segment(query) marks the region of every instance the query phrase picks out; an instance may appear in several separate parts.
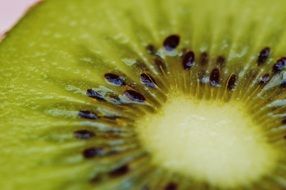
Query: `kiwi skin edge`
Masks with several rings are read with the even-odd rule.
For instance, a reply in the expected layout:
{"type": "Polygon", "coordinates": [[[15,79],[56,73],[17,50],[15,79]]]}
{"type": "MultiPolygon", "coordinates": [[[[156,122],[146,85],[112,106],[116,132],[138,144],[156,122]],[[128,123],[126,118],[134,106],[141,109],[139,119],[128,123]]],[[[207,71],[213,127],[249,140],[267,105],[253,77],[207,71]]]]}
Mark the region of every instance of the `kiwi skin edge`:
{"type": "MultiPolygon", "coordinates": [[[[209,0],[195,1],[170,1],[134,0],[124,4],[119,0],[110,2],[86,0],[48,0],[31,9],[8,34],[0,45],[0,99],[4,100],[0,107],[0,132],[1,166],[0,171],[3,175],[0,185],[3,189],[30,189],[34,187],[41,189],[218,189],[285,189],[285,115],[285,52],[286,46],[283,28],[285,2],[279,0],[275,3],[264,0],[258,2],[218,0],[214,6],[209,0]],[[234,175],[236,180],[226,180],[223,176],[225,168],[218,168],[221,175],[212,175],[197,167],[201,164],[175,166],[179,163],[199,160],[188,158],[184,161],[189,138],[179,147],[177,140],[185,133],[168,126],[166,132],[162,126],[171,121],[196,133],[207,134],[198,140],[201,146],[192,147],[192,157],[204,151],[208,152],[201,160],[212,158],[226,152],[217,153],[214,149],[226,150],[221,146],[211,147],[221,139],[227,140],[240,139],[234,142],[247,142],[246,134],[251,134],[248,140],[253,141],[256,146],[246,156],[253,154],[252,158],[259,159],[258,155],[266,155],[268,162],[263,162],[261,168],[266,168],[258,176],[249,175],[246,180],[234,175]],[[185,118],[197,116],[198,112],[211,123],[224,116],[239,118],[246,121],[248,127],[237,122],[219,133],[209,136],[209,131],[214,132],[210,125],[195,119],[191,121],[197,125],[180,125],[185,118]],[[247,133],[226,133],[237,128],[247,133]],[[198,126],[205,126],[206,131],[199,131],[198,126]],[[155,138],[159,138],[158,143],[153,143],[155,138]],[[178,153],[180,159],[174,160],[178,153]],[[190,171],[181,171],[186,167],[190,171]],[[169,110],[177,110],[174,114],[169,110]]],[[[213,163],[221,163],[219,159],[213,159],[201,165],[206,167],[213,163]]],[[[235,157],[224,156],[233,162],[223,162],[237,164],[235,157]]],[[[256,171],[251,164],[248,174],[256,171]]],[[[227,146],[229,141],[222,143],[227,146]]]]}
{"type": "Polygon", "coordinates": [[[3,41],[4,39],[15,26],[22,18],[24,18],[27,13],[33,10],[33,8],[38,6],[43,0],[37,0],[37,2],[35,2],[31,5],[28,7],[27,7],[25,11],[23,11],[22,15],[18,20],[18,21],[16,21],[14,25],[7,29],[7,31],[4,31],[0,36],[0,44],[2,40],[3,41]]]}

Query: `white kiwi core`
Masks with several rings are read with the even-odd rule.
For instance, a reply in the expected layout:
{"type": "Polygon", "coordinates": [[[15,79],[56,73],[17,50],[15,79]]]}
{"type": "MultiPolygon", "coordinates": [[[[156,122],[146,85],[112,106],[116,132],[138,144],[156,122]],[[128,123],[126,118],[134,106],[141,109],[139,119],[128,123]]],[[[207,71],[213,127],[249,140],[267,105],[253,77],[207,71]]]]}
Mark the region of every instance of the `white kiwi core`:
{"type": "Polygon", "coordinates": [[[190,177],[195,180],[206,182],[216,186],[225,187],[234,187],[242,185],[246,185],[260,179],[271,172],[276,165],[278,152],[267,141],[261,128],[253,119],[243,103],[235,101],[223,102],[208,100],[195,100],[185,96],[172,95],[157,114],[149,114],[145,116],[137,122],[137,131],[140,139],[143,145],[152,156],[154,164],[158,165],[170,171],[190,177]]]}

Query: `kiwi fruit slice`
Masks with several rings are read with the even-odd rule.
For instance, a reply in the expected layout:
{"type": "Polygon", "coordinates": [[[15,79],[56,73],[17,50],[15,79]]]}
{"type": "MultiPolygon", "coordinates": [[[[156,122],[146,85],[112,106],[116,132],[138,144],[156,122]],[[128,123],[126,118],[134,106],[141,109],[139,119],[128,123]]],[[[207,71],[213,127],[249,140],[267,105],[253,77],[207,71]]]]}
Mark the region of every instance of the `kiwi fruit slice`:
{"type": "Polygon", "coordinates": [[[0,137],[1,141],[0,172],[0,189],[37,189],[46,190],[57,189],[80,190],[85,189],[108,190],[114,189],[155,190],[253,189],[278,190],[286,189],[286,127],[285,99],[286,77],[286,42],[284,26],[286,17],[284,11],[286,5],[283,0],[271,1],[219,0],[215,2],[208,0],[163,0],[102,1],[86,0],[47,0],[33,8],[9,33],[0,45],[0,137]]]}

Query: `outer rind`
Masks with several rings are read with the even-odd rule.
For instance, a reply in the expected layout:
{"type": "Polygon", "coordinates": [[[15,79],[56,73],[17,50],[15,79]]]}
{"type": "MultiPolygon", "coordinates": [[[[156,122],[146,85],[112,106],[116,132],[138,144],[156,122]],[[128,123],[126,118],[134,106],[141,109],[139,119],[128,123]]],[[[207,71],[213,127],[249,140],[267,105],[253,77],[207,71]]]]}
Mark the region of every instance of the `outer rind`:
{"type": "Polygon", "coordinates": [[[0,43],[5,39],[8,34],[9,36],[9,32],[16,26],[18,22],[20,22],[20,20],[24,18],[27,13],[31,11],[36,7],[41,4],[44,0],[37,0],[37,2],[35,2],[31,5],[29,6],[24,10],[23,11],[21,14],[22,14],[18,20],[18,21],[16,21],[13,23],[11,25],[7,30],[0,34],[0,43]]]}

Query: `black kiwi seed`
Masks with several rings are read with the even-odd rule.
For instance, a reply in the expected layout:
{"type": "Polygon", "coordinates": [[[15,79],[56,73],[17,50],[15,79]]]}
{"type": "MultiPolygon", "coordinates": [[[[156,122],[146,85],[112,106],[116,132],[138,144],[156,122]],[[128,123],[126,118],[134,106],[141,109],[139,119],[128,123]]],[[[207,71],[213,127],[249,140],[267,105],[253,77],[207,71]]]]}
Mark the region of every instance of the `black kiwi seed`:
{"type": "Polygon", "coordinates": [[[101,148],[92,147],[90,148],[85,149],[82,153],[83,156],[88,159],[93,158],[97,156],[103,156],[104,154],[104,150],[101,148]]]}
{"type": "Polygon", "coordinates": [[[180,41],[180,37],[177,35],[171,35],[169,36],[164,40],[163,45],[166,50],[171,51],[177,47],[179,45],[180,41]]]}
{"type": "Polygon", "coordinates": [[[264,64],[266,62],[269,57],[270,53],[270,48],[268,47],[266,47],[261,50],[257,59],[257,64],[260,65],[264,64]]]}
{"type": "Polygon", "coordinates": [[[267,73],[262,76],[261,77],[259,81],[260,86],[261,85],[265,84],[270,81],[270,74],[267,73]]]}
{"type": "Polygon", "coordinates": [[[165,186],[164,190],[177,190],[178,186],[176,183],[171,182],[169,183],[165,186]]]}
{"type": "Polygon", "coordinates": [[[229,79],[227,83],[227,89],[230,91],[234,89],[236,85],[237,76],[234,74],[232,74],[229,79]]]}
{"type": "Polygon", "coordinates": [[[124,77],[116,75],[117,74],[110,73],[106,73],[104,76],[107,81],[112,84],[116,86],[121,86],[125,85],[125,81],[124,77]]]}
{"type": "Polygon", "coordinates": [[[85,110],[81,110],[81,112],[80,110],[78,114],[79,116],[79,117],[87,119],[94,119],[92,120],[97,119],[99,118],[98,115],[93,112],[85,110]]]}
{"type": "Polygon", "coordinates": [[[203,66],[207,64],[209,59],[208,54],[207,52],[202,52],[200,56],[200,62],[202,66],[203,64],[203,66]]]}
{"type": "Polygon", "coordinates": [[[210,82],[211,86],[215,86],[214,87],[219,85],[220,83],[220,72],[218,68],[214,68],[211,72],[210,77],[210,82]]]}
{"type": "Polygon", "coordinates": [[[121,166],[111,171],[109,174],[110,177],[117,177],[127,174],[129,171],[129,167],[128,165],[125,165],[121,166]]]}
{"type": "Polygon", "coordinates": [[[183,67],[185,70],[189,70],[194,64],[195,59],[195,55],[193,51],[188,51],[188,52],[184,54],[182,62],[183,66],[183,67]]]}
{"type": "Polygon", "coordinates": [[[144,96],[138,92],[133,90],[126,90],[124,93],[125,96],[132,101],[136,102],[140,102],[141,103],[145,101],[146,100],[144,96]]]}
{"type": "Polygon", "coordinates": [[[154,60],[154,62],[157,68],[157,70],[161,72],[162,71],[166,71],[167,69],[167,68],[164,62],[160,57],[156,57],[154,60]]]}
{"type": "Polygon", "coordinates": [[[218,56],[216,61],[218,66],[221,67],[223,67],[225,63],[225,59],[224,56],[218,56]]]}
{"type": "Polygon", "coordinates": [[[146,49],[149,54],[154,55],[155,55],[157,51],[154,45],[150,44],[146,46],[146,49]]]}
{"type": "Polygon", "coordinates": [[[283,57],[278,60],[276,62],[273,66],[273,68],[272,68],[274,73],[277,73],[283,70],[286,66],[286,57],[283,57]]]}
{"type": "Polygon", "coordinates": [[[121,104],[122,103],[120,97],[116,94],[112,92],[107,92],[105,96],[107,101],[109,101],[111,103],[117,104],[121,104]]]}
{"type": "Polygon", "coordinates": [[[102,95],[96,91],[92,89],[87,89],[86,94],[87,96],[98,100],[105,100],[103,96],[104,95],[102,95]]]}
{"type": "Polygon", "coordinates": [[[148,87],[153,88],[157,87],[156,86],[156,83],[152,76],[150,76],[150,75],[146,73],[142,73],[140,76],[140,79],[142,83],[148,87]]]}
{"type": "Polygon", "coordinates": [[[80,139],[85,139],[83,140],[90,139],[95,136],[95,133],[91,131],[83,129],[81,130],[74,131],[74,134],[75,138],[80,139]]]}

